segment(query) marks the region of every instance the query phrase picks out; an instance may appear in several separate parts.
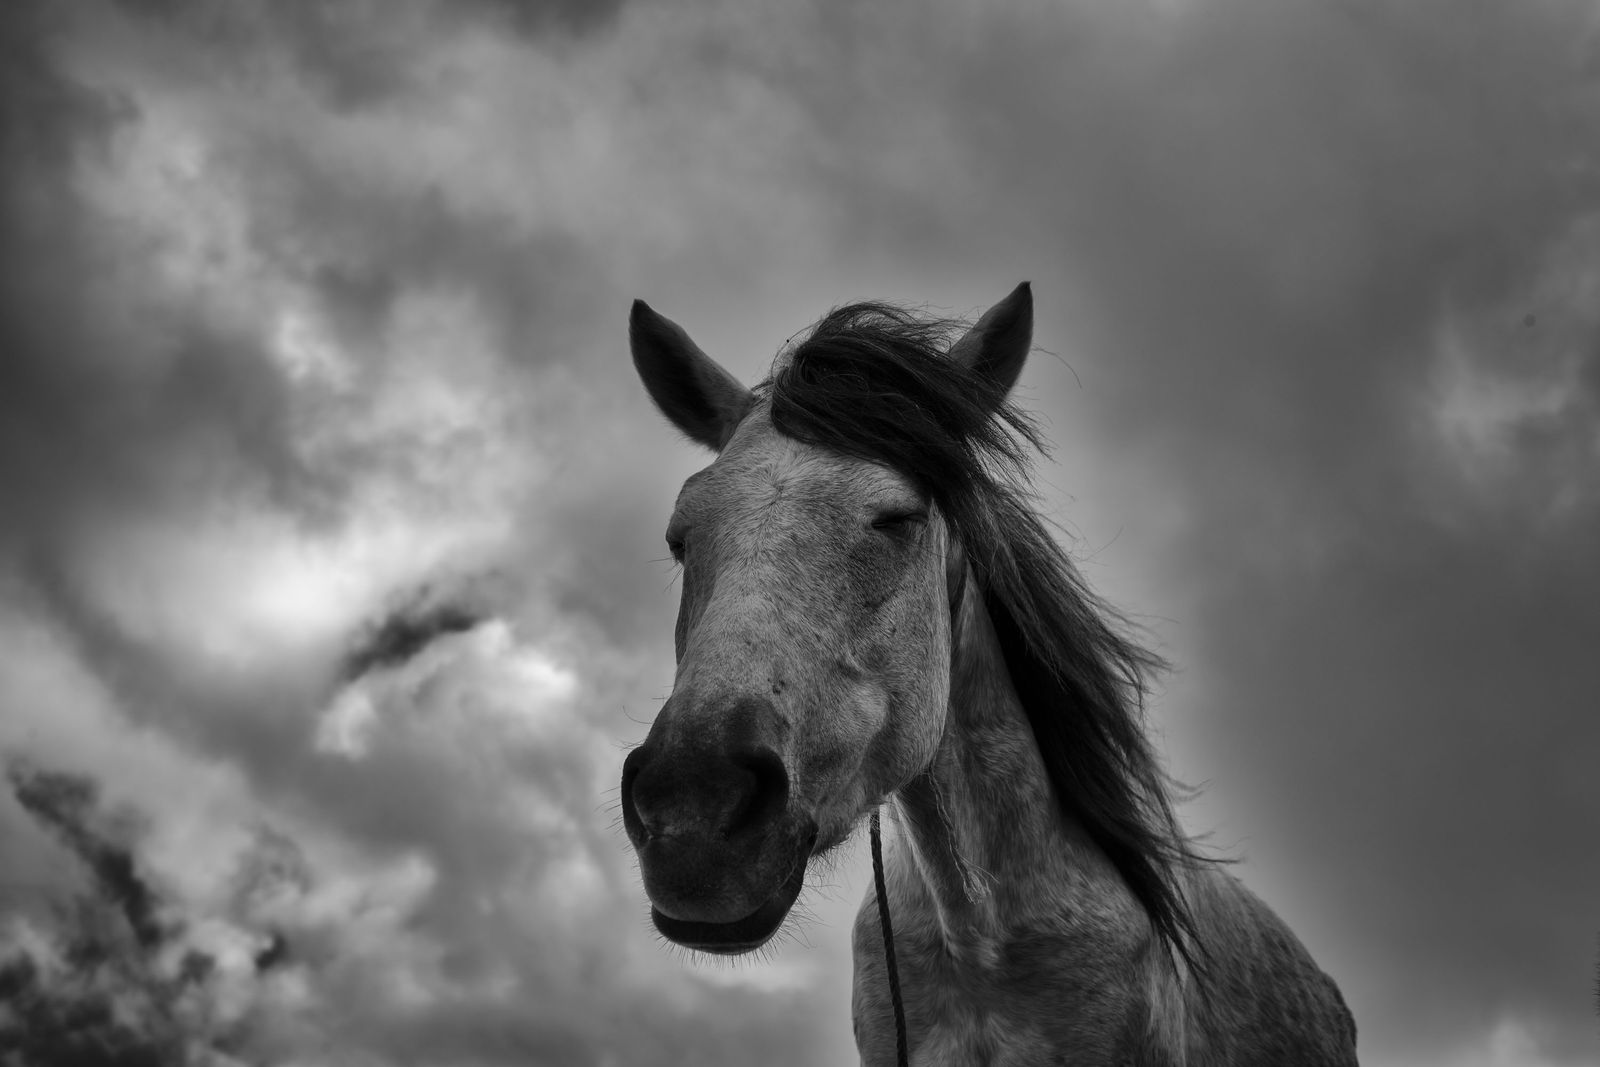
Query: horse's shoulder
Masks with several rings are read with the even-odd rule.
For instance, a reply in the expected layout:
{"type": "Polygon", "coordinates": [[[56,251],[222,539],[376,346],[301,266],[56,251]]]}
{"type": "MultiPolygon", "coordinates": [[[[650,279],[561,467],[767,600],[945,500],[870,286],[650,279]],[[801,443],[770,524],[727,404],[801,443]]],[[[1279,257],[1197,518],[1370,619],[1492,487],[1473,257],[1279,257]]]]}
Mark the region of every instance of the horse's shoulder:
{"type": "Polygon", "coordinates": [[[1191,1044],[1201,1050],[1190,1057],[1191,1064],[1292,1062],[1332,1067],[1355,1064],[1355,1022],[1336,984],[1320,967],[1282,918],[1229,871],[1213,868],[1192,880],[1191,904],[1206,952],[1208,973],[1189,977],[1187,999],[1192,1017],[1191,1044]],[[1227,1049],[1222,1059],[1206,1058],[1221,1046],[1227,1049]]]}

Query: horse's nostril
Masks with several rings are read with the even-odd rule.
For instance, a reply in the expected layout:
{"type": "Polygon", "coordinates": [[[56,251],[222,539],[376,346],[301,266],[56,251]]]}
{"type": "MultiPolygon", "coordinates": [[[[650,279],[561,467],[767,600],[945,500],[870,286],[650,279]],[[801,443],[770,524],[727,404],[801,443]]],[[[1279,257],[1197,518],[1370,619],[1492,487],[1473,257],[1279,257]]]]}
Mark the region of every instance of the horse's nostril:
{"type": "Polygon", "coordinates": [[[670,838],[689,841],[757,835],[780,819],[788,803],[789,779],[781,757],[769,746],[748,743],[725,746],[666,744],[649,739],[625,758],[619,787],[625,831],[635,847],[641,849],[653,841],[670,838]]]}
{"type": "Polygon", "coordinates": [[[740,803],[732,812],[724,832],[730,838],[745,832],[758,830],[779,818],[785,809],[788,797],[788,775],[781,758],[771,748],[761,748],[736,754],[732,761],[743,773],[741,785],[745,793],[740,803]]]}
{"type": "Polygon", "coordinates": [[[644,745],[632,750],[624,761],[620,790],[624,828],[631,842],[637,847],[641,847],[653,834],[651,827],[646,823],[637,806],[634,794],[634,786],[646,758],[644,745]]]}

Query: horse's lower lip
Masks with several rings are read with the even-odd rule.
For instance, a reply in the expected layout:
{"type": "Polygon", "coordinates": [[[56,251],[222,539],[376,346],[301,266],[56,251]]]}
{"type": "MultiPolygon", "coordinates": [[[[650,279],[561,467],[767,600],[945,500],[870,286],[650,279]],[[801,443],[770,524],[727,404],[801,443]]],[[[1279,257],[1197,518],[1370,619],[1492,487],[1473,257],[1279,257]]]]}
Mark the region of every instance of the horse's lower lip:
{"type": "Polygon", "coordinates": [[[700,922],[674,919],[651,907],[652,920],[659,932],[673,942],[698,951],[726,955],[736,955],[753,951],[767,942],[778,930],[795,902],[802,887],[806,863],[806,855],[797,858],[793,871],[775,893],[749,916],[727,923],[700,922]]]}

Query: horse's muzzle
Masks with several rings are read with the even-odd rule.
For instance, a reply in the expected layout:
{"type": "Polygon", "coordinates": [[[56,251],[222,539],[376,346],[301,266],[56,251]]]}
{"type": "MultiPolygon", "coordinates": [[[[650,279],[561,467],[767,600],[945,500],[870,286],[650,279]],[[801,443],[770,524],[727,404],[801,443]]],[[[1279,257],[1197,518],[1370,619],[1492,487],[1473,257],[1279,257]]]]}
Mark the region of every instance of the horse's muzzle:
{"type": "Polygon", "coordinates": [[[707,952],[741,953],[761,946],[778,930],[798,895],[816,836],[815,824],[788,811],[788,772],[772,748],[752,745],[726,749],[700,744],[691,746],[662,744],[654,737],[630,754],[624,764],[621,793],[624,826],[637,853],[657,930],[676,943],[707,952]]]}

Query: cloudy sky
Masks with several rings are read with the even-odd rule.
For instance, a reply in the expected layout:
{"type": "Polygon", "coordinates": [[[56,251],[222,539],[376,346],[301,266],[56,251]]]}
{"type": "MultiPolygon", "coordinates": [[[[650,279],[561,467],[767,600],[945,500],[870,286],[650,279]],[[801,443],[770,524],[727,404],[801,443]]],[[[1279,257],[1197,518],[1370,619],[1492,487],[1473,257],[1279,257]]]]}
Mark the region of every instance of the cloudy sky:
{"type": "Polygon", "coordinates": [[[144,943],[153,975],[193,950],[215,966],[189,993],[196,1042],[247,1063],[338,1065],[851,1063],[848,921],[870,883],[861,846],[803,899],[809,919],[762,961],[698,964],[657,941],[615,811],[618,767],[669,689],[675,588],[660,536],[678,482],[703,463],[649,408],[625,353],[628,302],[643,296],[747,381],[762,375],[778,345],[834,304],[874,296],[969,315],[1029,278],[1040,312],[1022,397],[1056,444],[1037,485],[1094,584],[1140,619],[1175,665],[1151,711],[1173,771],[1208,790],[1183,813],[1287,919],[1347,993],[1369,1066],[1553,1067],[1595,1062],[1600,878],[1600,12],[1592,0],[1174,0],[828,3],[823,0],[12,3],[0,13],[0,713],[0,943],[60,976],[61,901],[87,894],[122,855],[165,924],[144,943]]]}

